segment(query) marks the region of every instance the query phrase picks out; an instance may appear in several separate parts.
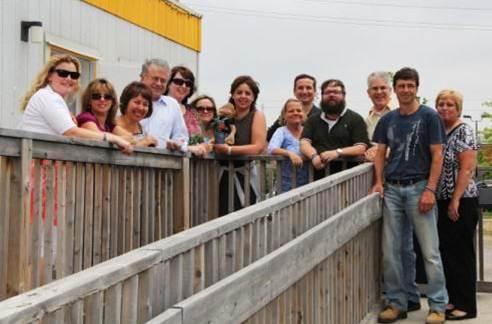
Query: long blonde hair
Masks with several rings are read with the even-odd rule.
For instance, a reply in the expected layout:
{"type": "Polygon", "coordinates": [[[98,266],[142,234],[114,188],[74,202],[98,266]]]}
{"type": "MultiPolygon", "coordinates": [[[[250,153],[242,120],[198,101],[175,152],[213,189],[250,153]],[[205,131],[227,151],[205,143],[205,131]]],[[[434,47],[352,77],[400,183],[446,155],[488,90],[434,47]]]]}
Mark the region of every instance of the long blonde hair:
{"type": "MultiPolygon", "coordinates": [[[[48,80],[49,76],[55,69],[59,64],[64,63],[72,63],[76,66],[76,70],[80,73],[80,63],[78,59],[70,55],[61,54],[63,55],[54,55],[50,57],[48,61],[42,69],[37,75],[34,80],[29,90],[28,90],[21,103],[21,111],[25,110],[30,99],[38,90],[44,87],[48,84],[48,80]]],[[[76,92],[79,88],[79,83],[77,79],[77,85],[74,87],[76,92]]]]}

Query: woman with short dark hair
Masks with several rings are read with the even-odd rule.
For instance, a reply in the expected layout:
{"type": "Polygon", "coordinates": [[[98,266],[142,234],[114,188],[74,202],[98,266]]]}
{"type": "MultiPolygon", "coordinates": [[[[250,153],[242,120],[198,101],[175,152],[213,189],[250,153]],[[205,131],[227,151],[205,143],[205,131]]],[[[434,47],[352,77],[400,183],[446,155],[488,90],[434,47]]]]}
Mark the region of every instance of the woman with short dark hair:
{"type": "Polygon", "coordinates": [[[116,119],[116,124],[127,132],[132,137],[132,141],[138,146],[149,146],[153,147],[157,145],[157,140],[153,137],[145,133],[140,123],[141,120],[150,116],[153,110],[152,103],[152,91],[143,82],[133,82],[125,87],[120,97],[120,109],[121,115],[116,119]]]}

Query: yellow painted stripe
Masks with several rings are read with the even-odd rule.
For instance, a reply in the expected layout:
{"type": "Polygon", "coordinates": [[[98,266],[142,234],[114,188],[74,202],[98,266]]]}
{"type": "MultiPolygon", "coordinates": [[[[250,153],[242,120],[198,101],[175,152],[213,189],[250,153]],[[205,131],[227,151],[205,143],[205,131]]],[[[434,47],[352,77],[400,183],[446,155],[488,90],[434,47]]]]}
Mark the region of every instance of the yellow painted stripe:
{"type": "Polygon", "coordinates": [[[148,30],[196,51],[201,51],[201,17],[185,10],[169,1],[163,0],[81,0],[87,3],[148,30]]]}

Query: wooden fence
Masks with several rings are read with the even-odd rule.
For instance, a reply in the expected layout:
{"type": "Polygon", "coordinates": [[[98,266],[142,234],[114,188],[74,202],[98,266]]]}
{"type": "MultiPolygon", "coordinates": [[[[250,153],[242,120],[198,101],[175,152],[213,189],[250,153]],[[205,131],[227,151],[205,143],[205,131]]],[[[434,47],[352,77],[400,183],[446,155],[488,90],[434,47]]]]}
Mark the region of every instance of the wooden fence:
{"type": "Polygon", "coordinates": [[[148,322],[149,324],[248,323],[329,323],[350,324],[360,322],[370,311],[380,298],[379,282],[380,238],[380,220],[382,212],[380,199],[375,194],[363,199],[313,228],[249,266],[233,274],[227,278],[175,305],[167,311],[148,322]]]}
{"type": "MultiPolygon", "coordinates": [[[[364,164],[264,201],[159,241],[150,244],[23,294],[0,302],[0,323],[43,321],[47,323],[55,322],[118,323],[142,323],[153,318],[177,303],[201,291],[273,252],[367,195],[372,183],[372,164],[364,164]]],[[[338,235],[335,230],[328,235],[336,239],[338,235]]],[[[307,245],[301,255],[309,252],[311,246],[307,245]]]]}
{"type": "Polygon", "coordinates": [[[184,194],[175,194],[186,187],[187,176],[182,170],[186,159],[178,155],[157,153],[152,150],[143,150],[130,156],[124,155],[104,143],[73,140],[9,130],[0,130],[0,259],[0,299],[34,288],[170,235],[186,226],[184,194]]]}

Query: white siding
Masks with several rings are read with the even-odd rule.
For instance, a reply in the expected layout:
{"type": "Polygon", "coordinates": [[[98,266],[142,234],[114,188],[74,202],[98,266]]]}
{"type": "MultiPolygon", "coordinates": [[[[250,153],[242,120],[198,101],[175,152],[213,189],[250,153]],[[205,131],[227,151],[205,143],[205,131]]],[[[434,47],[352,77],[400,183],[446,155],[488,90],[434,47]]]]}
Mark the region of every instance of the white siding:
{"type": "Polygon", "coordinates": [[[45,33],[89,49],[97,53],[100,59],[96,64],[97,77],[105,77],[114,83],[119,94],[126,84],[139,78],[140,66],[146,58],[157,57],[165,59],[172,65],[184,64],[196,74],[198,69],[198,53],[171,41],[78,0],[0,0],[0,127],[15,128],[20,118],[19,104],[23,95],[30,85],[34,77],[45,62],[45,44],[26,43],[20,40],[20,21],[25,20],[42,21],[45,33]]]}

